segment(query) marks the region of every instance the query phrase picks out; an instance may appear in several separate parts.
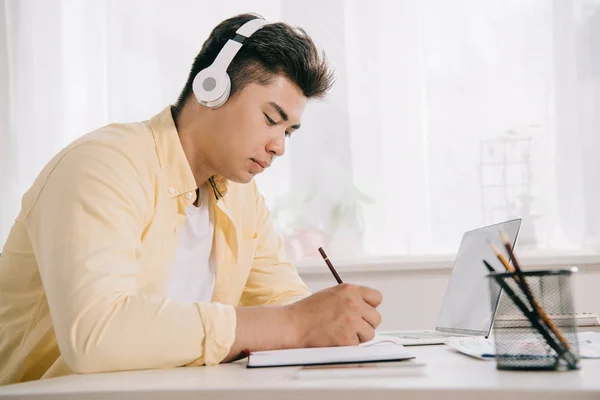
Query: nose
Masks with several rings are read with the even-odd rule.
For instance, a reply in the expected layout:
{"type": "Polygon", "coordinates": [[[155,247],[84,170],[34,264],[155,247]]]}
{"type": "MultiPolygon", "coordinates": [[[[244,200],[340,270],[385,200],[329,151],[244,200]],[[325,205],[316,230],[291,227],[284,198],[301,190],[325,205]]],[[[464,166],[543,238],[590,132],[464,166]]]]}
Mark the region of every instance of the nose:
{"type": "Polygon", "coordinates": [[[266,150],[270,155],[278,157],[283,156],[285,152],[285,135],[278,135],[278,136],[269,141],[267,145],[266,150]]]}

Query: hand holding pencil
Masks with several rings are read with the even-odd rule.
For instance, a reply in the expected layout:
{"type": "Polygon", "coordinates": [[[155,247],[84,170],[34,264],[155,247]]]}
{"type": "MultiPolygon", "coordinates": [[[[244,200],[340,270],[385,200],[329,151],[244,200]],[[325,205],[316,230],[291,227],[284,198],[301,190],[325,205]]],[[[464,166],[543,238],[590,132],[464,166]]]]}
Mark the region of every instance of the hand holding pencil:
{"type": "Polygon", "coordinates": [[[375,335],[375,330],[381,322],[381,314],[376,310],[382,301],[382,294],[377,290],[362,286],[343,283],[340,277],[322,248],[318,249],[338,284],[334,286],[315,293],[307,298],[288,306],[294,320],[297,321],[301,347],[319,347],[349,345],[355,345],[372,340],[375,335]]]}

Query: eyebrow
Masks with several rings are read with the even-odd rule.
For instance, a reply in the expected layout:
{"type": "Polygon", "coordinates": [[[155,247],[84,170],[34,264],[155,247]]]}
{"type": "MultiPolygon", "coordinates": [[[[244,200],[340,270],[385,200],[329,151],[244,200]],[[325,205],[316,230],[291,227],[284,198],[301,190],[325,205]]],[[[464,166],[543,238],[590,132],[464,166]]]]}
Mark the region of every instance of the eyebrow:
{"type": "MultiPolygon", "coordinates": [[[[269,102],[268,104],[274,108],[280,115],[280,116],[283,120],[284,121],[288,121],[289,118],[287,113],[278,104],[274,102],[269,102]]],[[[301,125],[300,123],[293,125],[289,127],[296,130],[300,129],[301,125]]]]}

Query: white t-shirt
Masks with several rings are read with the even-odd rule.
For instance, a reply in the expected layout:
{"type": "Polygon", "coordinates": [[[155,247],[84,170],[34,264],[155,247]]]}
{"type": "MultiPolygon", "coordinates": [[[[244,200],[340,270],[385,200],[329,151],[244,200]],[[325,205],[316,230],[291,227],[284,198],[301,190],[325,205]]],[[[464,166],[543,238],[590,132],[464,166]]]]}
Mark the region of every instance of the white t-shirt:
{"type": "Polygon", "coordinates": [[[200,191],[200,197],[199,208],[192,204],[186,208],[187,216],[180,234],[175,261],[169,286],[168,297],[174,300],[189,302],[210,302],[214,288],[215,278],[215,264],[212,252],[212,245],[214,233],[214,222],[211,218],[208,209],[208,194],[204,187],[200,191]]]}

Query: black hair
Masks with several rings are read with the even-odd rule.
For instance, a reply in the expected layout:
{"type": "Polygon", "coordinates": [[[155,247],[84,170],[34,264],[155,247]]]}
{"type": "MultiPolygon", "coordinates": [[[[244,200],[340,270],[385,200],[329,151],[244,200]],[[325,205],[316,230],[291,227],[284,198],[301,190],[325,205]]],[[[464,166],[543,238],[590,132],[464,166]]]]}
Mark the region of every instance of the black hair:
{"type": "MultiPolygon", "coordinates": [[[[298,86],[306,98],[322,98],[334,83],[333,72],[329,67],[324,54],[319,52],[312,40],[304,30],[284,23],[272,23],[264,26],[247,39],[232,61],[227,70],[231,80],[231,98],[249,83],[269,84],[275,76],[282,75],[298,86]]],[[[257,14],[241,14],[225,20],[215,27],[194,61],[187,81],[173,109],[174,117],[179,114],[185,103],[192,94],[193,81],[198,72],[212,64],[217,55],[228,40],[233,38],[237,29],[250,20],[257,18],[257,14]]]]}

